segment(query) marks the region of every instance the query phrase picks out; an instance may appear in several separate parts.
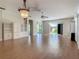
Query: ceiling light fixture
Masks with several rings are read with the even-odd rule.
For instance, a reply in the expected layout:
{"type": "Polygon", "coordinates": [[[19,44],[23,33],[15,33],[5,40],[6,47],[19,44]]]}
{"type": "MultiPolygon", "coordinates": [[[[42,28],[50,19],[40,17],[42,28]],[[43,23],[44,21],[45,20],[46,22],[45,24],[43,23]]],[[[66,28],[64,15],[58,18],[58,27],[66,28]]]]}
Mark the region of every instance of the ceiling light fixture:
{"type": "Polygon", "coordinates": [[[18,10],[20,13],[22,18],[26,19],[29,15],[29,9],[26,8],[26,0],[23,0],[23,3],[24,7],[23,8],[19,8],[18,10]]]}

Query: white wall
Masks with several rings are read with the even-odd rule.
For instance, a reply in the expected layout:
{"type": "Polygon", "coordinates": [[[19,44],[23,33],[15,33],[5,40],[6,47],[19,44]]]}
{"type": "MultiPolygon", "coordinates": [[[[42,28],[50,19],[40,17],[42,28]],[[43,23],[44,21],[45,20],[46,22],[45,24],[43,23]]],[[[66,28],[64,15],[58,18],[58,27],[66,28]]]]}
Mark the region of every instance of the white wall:
{"type": "Polygon", "coordinates": [[[22,25],[22,23],[14,23],[14,39],[25,37],[27,37],[27,31],[22,31],[21,27],[22,25]]]}
{"type": "Polygon", "coordinates": [[[0,42],[2,39],[2,25],[0,21],[0,42]]]}
{"type": "Polygon", "coordinates": [[[79,16],[78,14],[77,25],[77,35],[78,45],[78,49],[79,47],[79,16]]]}
{"type": "Polygon", "coordinates": [[[50,30],[50,26],[48,22],[46,21],[44,21],[43,24],[43,35],[49,35],[50,30]]]}
{"type": "MultiPolygon", "coordinates": [[[[3,17],[3,19],[0,19],[0,21],[5,22],[9,22],[10,24],[10,22],[14,24],[14,38],[17,39],[15,38],[26,37],[27,36],[27,32],[25,31],[26,32],[21,32],[21,24],[24,24],[23,20],[20,16],[19,11],[18,13],[18,9],[21,5],[22,8],[21,4],[19,4],[19,1],[13,0],[0,0],[0,6],[6,8],[5,12],[4,10],[2,15],[3,17]]],[[[33,13],[33,17],[32,17],[34,28],[33,26],[34,30],[34,36],[36,33],[36,24],[40,19],[41,21],[40,16],[41,18],[41,12],[37,13],[39,12],[32,12],[31,16],[33,13]]],[[[67,22],[64,24],[69,24],[67,22]]],[[[65,34],[66,35],[69,33],[65,34]]],[[[21,1],[21,3],[22,3],[22,2],[21,1]]],[[[70,9],[70,8],[69,7],[69,9],[70,9]]],[[[57,8],[57,10],[58,10],[58,9],[57,8]]],[[[58,16],[58,13],[57,14],[58,16]]],[[[69,27],[68,26],[68,28],[69,28],[69,27]]],[[[64,28],[64,30],[65,30],[65,29],[64,28]]],[[[67,32],[67,31],[66,30],[66,32],[67,32]]]]}
{"type": "Polygon", "coordinates": [[[0,42],[2,39],[2,21],[1,23],[2,17],[2,10],[0,10],[0,42]]]}
{"type": "Polygon", "coordinates": [[[70,22],[72,23],[69,25],[71,25],[70,29],[71,27],[71,33],[75,33],[75,20],[70,22]]]}
{"type": "Polygon", "coordinates": [[[74,17],[75,21],[75,28],[76,38],[75,36],[78,46],[79,49],[79,15],[77,13],[74,17]]]}
{"type": "Polygon", "coordinates": [[[33,34],[35,37],[37,29],[36,26],[37,28],[37,22],[39,21],[35,20],[33,22],[33,34]]]}
{"type": "MultiPolygon", "coordinates": [[[[14,34],[13,36],[14,36],[14,39],[21,38],[21,37],[26,37],[27,36],[27,31],[23,31],[23,32],[21,31],[21,25],[24,24],[24,20],[21,18],[20,14],[19,15],[18,8],[15,7],[17,6],[17,3],[15,3],[16,6],[13,6],[14,5],[14,3],[7,2],[8,0],[0,0],[0,7],[4,7],[7,10],[4,10],[2,11],[2,10],[0,10],[0,41],[2,37],[2,30],[1,29],[2,29],[2,23],[13,23],[13,31],[15,32],[13,34],[14,34]]],[[[9,0],[10,1],[10,0],[9,0]]],[[[16,1],[17,2],[17,1],[16,1]]]]}
{"type": "Polygon", "coordinates": [[[75,25],[75,37],[77,43],[78,41],[78,21],[77,14],[74,15],[75,25]]]}
{"type": "MultiPolygon", "coordinates": [[[[67,18],[65,19],[54,20],[48,21],[43,21],[45,22],[49,22],[59,24],[59,23],[63,24],[63,36],[67,38],[70,38],[71,37],[71,33],[76,31],[74,30],[75,26],[75,23],[73,27],[72,24],[73,26],[73,20],[75,20],[71,18],[67,18]]],[[[45,28],[47,26],[46,24],[45,28]]],[[[47,27],[47,29],[48,29],[48,28],[47,27]]]]}
{"type": "MultiPolygon", "coordinates": [[[[2,0],[4,1],[0,0],[0,6],[5,8],[7,10],[1,11],[3,12],[2,15],[2,19],[0,19],[0,21],[4,22],[7,23],[5,22],[9,23],[13,23],[13,26],[14,30],[13,28],[14,32],[14,39],[21,38],[22,37],[26,37],[27,35],[27,31],[23,32],[21,30],[21,25],[24,24],[24,21],[21,17],[19,12],[18,11],[19,6],[18,5],[19,2],[15,0],[16,1],[12,0],[2,0]],[[14,6],[14,2],[16,2],[15,4],[14,6]]],[[[30,12],[33,17],[30,19],[33,20],[33,30],[35,36],[36,34],[36,25],[38,21],[39,19],[40,21],[40,16],[41,12],[33,11],[32,13],[30,12]]]]}

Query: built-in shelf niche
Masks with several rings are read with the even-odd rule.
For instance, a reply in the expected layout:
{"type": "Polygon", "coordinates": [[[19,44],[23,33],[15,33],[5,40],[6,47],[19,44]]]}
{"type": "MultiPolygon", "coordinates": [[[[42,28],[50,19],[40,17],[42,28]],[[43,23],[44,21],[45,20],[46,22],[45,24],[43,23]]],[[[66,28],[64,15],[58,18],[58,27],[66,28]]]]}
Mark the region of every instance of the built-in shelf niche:
{"type": "Polygon", "coordinates": [[[2,23],[2,39],[4,40],[13,39],[13,23],[2,23]]]}

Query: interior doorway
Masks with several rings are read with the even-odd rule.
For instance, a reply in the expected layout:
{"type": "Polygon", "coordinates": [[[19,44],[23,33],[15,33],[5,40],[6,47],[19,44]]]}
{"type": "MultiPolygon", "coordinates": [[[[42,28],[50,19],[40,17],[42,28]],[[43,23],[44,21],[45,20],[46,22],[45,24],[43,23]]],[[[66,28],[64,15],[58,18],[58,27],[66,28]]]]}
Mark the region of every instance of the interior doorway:
{"type": "Polygon", "coordinates": [[[58,24],[58,34],[59,34],[63,35],[63,24],[58,24]]]}
{"type": "Polygon", "coordinates": [[[29,20],[29,34],[32,39],[33,36],[33,20],[29,20]]]}
{"type": "Polygon", "coordinates": [[[40,22],[37,22],[36,27],[36,35],[42,35],[43,30],[43,26],[42,21],[38,21],[40,22]]]}
{"type": "Polygon", "coordinates": [[[58,33],[58,31],[57,24],[51,23],[49,23],[50,26],[49,31],[50,33],[48,34],[53,35],[57,35],[58,33]]]}
{"type": "Polygon", "coordinates": [[[63,24],[59,24],[50,22],[49,24],[50,26],[49,27],[49,31],[51,35],[55,35],[59,34],[63,35],[63,24]]]}

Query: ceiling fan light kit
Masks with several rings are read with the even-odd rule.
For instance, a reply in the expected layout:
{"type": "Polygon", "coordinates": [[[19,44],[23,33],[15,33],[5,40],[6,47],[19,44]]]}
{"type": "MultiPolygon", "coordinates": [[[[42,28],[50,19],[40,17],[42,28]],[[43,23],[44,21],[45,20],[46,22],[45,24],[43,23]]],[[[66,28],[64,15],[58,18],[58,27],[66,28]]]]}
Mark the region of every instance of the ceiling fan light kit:
{"type": "Polygon", "coordinates": [[[24,8],[21,8],[17,10],[20,12],[22,18],[27,18],[29,15],[29,9],[24,8]]]}

